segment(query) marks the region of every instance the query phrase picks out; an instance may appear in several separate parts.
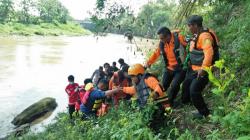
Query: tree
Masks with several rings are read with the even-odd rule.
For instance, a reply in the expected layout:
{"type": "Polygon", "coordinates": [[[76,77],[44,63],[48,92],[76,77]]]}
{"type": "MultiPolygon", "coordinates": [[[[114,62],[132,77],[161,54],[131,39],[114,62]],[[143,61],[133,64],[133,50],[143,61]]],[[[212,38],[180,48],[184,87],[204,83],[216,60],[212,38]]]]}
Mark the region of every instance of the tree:
{"type": "Polygon", "coordinates": [[[155,2],[152,2],[147,4],[143,6],[141,11],[138,15],[136,25],[137,23],[137,27],[140,27],[141,31],[141,34],[143,34],[147,36],[152,38],[155,34],[158,28],[162,26],[166,26],[170,28],[173,26],[174,20],[172,14],[174,10],[175,6],[174,4],[169,4],[164,1],[159,1],[155,2]]]}
{"type": "Polygon", "coordinates": [[[7,22],[11,20],[11,15],[12,17],[14,9],[13,6],[13,1],[11,0],[0,0],[0,22],[5,23],[3,22],[7,22]]]}
{"type": "Polygon", "coordinates": [[[35,6],[35,3],[31,0],[22,0],[20,3],[21,11],[17,13],[17,17],[19,22],[23,23],[28,24],[32,22],[31,20],[32,16],[31,13],[32,9],[34,12],[35,8],[34,10],[35,6]]]}
{"type": "Polygon", "coordinates": [[[174,11],[176,7],[176,5],[170,2],[168,2],[164,0],[159,0],[155,2],[151,2],[143,6],[141,11],[140,12],[137,17],[135,16],[133,12],[128,6],[119,4],[115,2],[111,5],[108,5],[105,0],[97,0],[96,5],[95,13],[93,14],[92,15],[92,22],[96,24],[98,32],[102,32],[106,31],[118,33],[124,33],[128,31],[128,30],[132,30],[135,36],[136,35],[151,37],[151,38],[154,37],[156,30],[161,26],[167,26],[171,28],[173,26],[174,20],[172,13],[174,13],[174,11]]]}
{"type": "Polygon", "coordinates": [[[91,15],[91,21],[95,24],[95,28],[94,32],[98,33],[109,32],[119,32],[121,29],[121,20],[127,17],[127,15],[132,13],[132,12],[128,6],[125,6],[125,5],[118,2],[109,3],[105,0],[97,0],[96,3],[96,7],[94,10],[94,12],[90,13],[91,15]]]}
{"type": "Polygon", "coordinates": [[[57,0],[38,0],[37,8],[39,12],[40,18],[44,21],[50,23],[57,21],[61,23],[66,23],[68,18],[69,18],[69,13],[67,9],[57,0]]]}

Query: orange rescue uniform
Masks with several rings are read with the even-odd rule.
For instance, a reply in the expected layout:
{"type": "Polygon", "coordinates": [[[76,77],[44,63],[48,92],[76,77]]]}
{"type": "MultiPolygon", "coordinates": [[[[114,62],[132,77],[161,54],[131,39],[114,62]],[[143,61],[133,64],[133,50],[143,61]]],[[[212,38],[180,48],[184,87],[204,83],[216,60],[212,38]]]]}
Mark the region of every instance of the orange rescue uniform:
{"type": "MultiPolygon", "coordinates": [[[[156,93],[160,94],[159,95],[159,97],[164,97],[165,95],[162,90],[157,79],[153,77],[149,77],[145,79],[144,80],[146,85],[156,93]]],[[[132,87],[123,87],[123,91],[124,93],[132,95],[132,96],[136,94],[136,90],[134,86],[130,86],[132,87]]]]}
{"type": "MultiPolygon", "coordinates": [[[[166,54],[168,62],[167,68],[171,70],[175,70],[174,69],[178,63],[175,56],[174,51],[174,35],[175,34],[171,33],[171,39],[169,43],[170,44],[166,43],[165,42],[164,50],[166,54]]],[[[154,63],[155,63],[155,62],[161,54],[160,51],[159,43],[158,46],[156,50],[155,50],[153,54],[152,54],[147,62],[148,65],[150,65],[154,63]]],[[[185,40],[184,36],[178,33],[179,34],[178,37],[181,45],[183,45],[184,47],[188,44],[185,41],[185,40]]]]}
{"type": "MultiPolygon", "coordinates": [[[[204,58],[203,62],[201,66],[196,65],[192,65],[192,70],[196,71],[202,69],[207,68],[205,67],[210,67],[212,65],[213,55],[214,54],[213,47],[213,38],[209,32],[204,32],[200,34],[198,39],[196,49],[201,50],[203,50],[204,54],[204,58]]],[[[194,49],[195,45],[195,42],[193,41],[191,41],[190,46],[190,52],[194,49]]],[[[208,31],[212,32],[215,35],[214,31],[210,30],[208,31]]],[[[216,41],[218,42],[218,38],[215,36],[216,37],[216,41]]]]}

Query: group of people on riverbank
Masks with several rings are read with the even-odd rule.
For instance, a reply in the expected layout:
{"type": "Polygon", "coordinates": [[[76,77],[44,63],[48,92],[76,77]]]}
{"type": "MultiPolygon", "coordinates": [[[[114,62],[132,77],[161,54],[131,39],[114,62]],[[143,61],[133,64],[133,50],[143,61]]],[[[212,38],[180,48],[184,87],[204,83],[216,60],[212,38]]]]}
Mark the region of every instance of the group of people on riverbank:
{"type": "Polygon", "coordinates": [[[107,111],[108,105],[103,101],[106,100],[115,107],[118,107],[121,100],[127,101],[132,100],[136,101],[139,108],[142,108],[150,102],[156,103],[160,110],[167,111],[179,105],[179,103],[175,101],[180,89],[181,89],[181,105],[193,104],[197,110],[193,114],[195,118],[200,118],[207,117],[210,113],[201,93],[208,83],[208,75],[205,69],[212,66],[219,58],[219,53],[218,40],[215,32],[210,29],[203,27],[203,18],[198,15],[193,15],[187,19],[187,24],[192,36],[188,38],[182,35],[180,31],[170,31],[170,29],[166,27],[162,27],[158,30],[159,42],[156,49],[144,64],[134,64],[130,66],[124,62],[122,58],[118,60],[121,68],[116,68],[116,62],[113,62],[112,67],[110,64],[106,63],[94,72],[90,79],[84,79],[84,85],[80,86],[76,83],[74,83],[74,78],[71,74],[68,78],[69,84],[65,89],[69,97],[69,110],[70,118],[72,118],[72,112],[81,110],[84,118],[88,118],[91,116],[103,116],[107,111]],[[162,83],[152,74],[145,72],[145,70],[155,63],[159,57],[161,57],[166,68],[162,76],[162,83]]]}

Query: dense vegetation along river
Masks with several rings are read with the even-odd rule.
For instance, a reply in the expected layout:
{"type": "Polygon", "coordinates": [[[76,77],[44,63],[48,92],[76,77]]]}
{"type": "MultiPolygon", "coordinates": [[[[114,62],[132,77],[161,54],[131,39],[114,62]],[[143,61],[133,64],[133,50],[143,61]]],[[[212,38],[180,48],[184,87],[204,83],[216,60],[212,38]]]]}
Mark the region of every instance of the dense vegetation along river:
{"type": "MultiPolygon", "coordinates": [[[[40,123],[33,126],[32,129],[40,129],[42,125],[50,123],[57,113],[66,110],[67,102],[67,96],[64,89],[67,84],[67,76],[71,74],[75,75],[75,81],[82,85],[84,79],[90,77],[94,70],[106,62],[112,63],[120,58],[124,58],[126,62],[130,64],[139,62],[143,62],[144,57],[138,52],[134,53],[135,45],[129,43],[123,36],[117,35],[109,35],[105,37],[99,37],[98,38],[92,36],[70,37],[42,37],[38,36],[32,37],[22,37],[18,36],[0,37],[0,115],[0,137],[4,136],[13,130],[14,126],[11,124],[11,120],[19,113],[27,107],[37,101],[45,97],[54,97],[59,105],[50,117],[40,123]]],[[[118,62],[117,65],[119,67],[118,62]]]]}

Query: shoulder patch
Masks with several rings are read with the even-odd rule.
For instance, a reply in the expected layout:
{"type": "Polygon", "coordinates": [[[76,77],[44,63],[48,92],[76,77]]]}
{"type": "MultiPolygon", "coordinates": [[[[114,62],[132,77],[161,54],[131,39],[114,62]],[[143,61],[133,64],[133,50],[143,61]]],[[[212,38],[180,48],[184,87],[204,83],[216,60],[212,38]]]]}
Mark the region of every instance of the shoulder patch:
{"type": "Polygon", "coordinates": [[[204,39],[204,40],[202,44],[204,46],[212,46],[212,41],[209,39],[204,39]]]}

